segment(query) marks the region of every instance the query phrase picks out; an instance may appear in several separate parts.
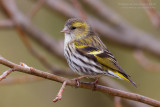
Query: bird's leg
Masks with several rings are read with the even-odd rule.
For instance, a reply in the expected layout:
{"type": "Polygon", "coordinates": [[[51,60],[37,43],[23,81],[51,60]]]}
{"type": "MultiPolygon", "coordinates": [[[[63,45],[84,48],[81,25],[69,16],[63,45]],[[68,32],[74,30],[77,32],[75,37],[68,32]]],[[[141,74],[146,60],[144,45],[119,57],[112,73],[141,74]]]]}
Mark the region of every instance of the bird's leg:
{"type": "Polygon", "coordinates": [[[98,83],[98,81],[100,77],[99,77],[93,82],[90,83],[93,84],[93,90],[96,90],[96,86],[98,83]]]}
{"type": "Polygon", "coordinates": [[[82,76],[72,79],[73,80],[75,80],[77,84],[77,87],[81,86],[80,85],[80,79],[84,78],[85,76],[86,78],[86,75],[82,75],[82,76]]]}
{"type": "Polygon", "coordinates": [[[56,102],[62,99],[62,94],[67,82],[68,81],[64,81],[56,97],[53,101],[54,102],[56,102]]]}

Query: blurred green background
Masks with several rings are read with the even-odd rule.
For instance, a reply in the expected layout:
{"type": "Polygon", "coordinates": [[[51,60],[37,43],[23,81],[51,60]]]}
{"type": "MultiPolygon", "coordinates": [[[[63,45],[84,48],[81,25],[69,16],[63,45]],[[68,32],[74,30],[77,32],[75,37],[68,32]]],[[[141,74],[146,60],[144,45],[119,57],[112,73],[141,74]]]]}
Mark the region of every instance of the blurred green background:
{"type": "MultiPolygon", "coordinates": [[[[53,103],[52,100],[56,95],[62,84],[55,82],[47,80],[42,81],[25,83],[21,84],[5,85],[0,85],[0,107],[30,107],[28,106],[35,107],[51,107],[55,106],[62,107],[66,106],[69,107],[95,107],[99,106],[104,107],[113,107],[114,103],[112,97],[103,94],[98,92],[82,89],[77,89],[73,87],[69,87],[67,86],[63,94],[63,99],[57,103],[53,103]]],[[[160,85],[159,83],[160,79],[160,72],[151,72],[146,70],[139,65],[136,61],[133,56],[133,51],[127,48],[122,47],[112,43],[108,41],[103,41],[114,55],[117,59],[119,63],[126,72],[132,76],[132,80],[136,82],[138,86],[138,89],[132,86],[124,81],[118,81],[133,92],[141,94],[155,99],[160,100],[160,93],[159,95],[160,85]]],[[[31,55],[26,48],[20,39],[17,33],[14,29],[0,29],[0,55],[11,61],[16,63],[23,62],[30,66],[34,67],[38,69],[47,71],[36,58],[31,55]]],[[[143,8],[124,8],[118,3],[133,2],[139,3],[139,1],[137,0],[102,0],[119,14],[123,18],[136,27],[144,31],[152,34],[159,37],[160,30],[155,28],[151,23],[146,13],[143,8]]],[[[64,17],[59,15],[50,9],[43,6],[33,18],[32,20],[35,25],[43,31],[59,39],[64,39],[64,35],[59,32],[63,27],[66,20],[64,17]]],[[[21,11],[26,14],[32,8],[36,1],[30,0],[17,0],[18,6],[21,11]]],[[[61,60],[57,62],[57,59],[48,53],[31,40],[34,45],[37,49],[40,52],[51,61],[53,65],[61,64],[61,60]]],[[[157,0],[151,0],[155,5],[155,9],[160,12],[160,2],[157,0]]],[[[28,75],[19,72],[14,72],[9,76],[13,76],[28,75]]],[[[160,63],[160,61],[150,55],[146,55],[153,61],[160,63]]],[[[0,65],[0,73],[8,69],[2,65],[0,65]]],[[[5,16],[3,16],[3,13],[0,13],[0,19],[5,19],[5,16]]],[[[109,76],[105,78],[110,78],[109,76]]]]}

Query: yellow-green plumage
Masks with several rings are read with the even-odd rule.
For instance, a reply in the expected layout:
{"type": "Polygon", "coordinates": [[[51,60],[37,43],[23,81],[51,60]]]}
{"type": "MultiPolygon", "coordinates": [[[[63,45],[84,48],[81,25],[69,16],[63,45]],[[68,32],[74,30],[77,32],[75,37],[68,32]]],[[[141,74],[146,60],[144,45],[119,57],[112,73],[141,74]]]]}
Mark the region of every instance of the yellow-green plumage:
{"type": "Polygon", "coordinates": [[[99,38],[92,30],[88,23],[85,21],[81,19],[76,18],[72,18],[67,21],[65,27],[63,31],[65,32],[65,37],[64,54],[67,60],[69,65],[72,69],[74,71],[81,75],[86,75],[90,77],[96,77],[104,75],[108,75],[122,79],[129,81],[135,86],[135,83],[129,79],[129,75],[125,73],[121,67],[119,66],[117,61],[112,54],[106,47],[99,38]]]}

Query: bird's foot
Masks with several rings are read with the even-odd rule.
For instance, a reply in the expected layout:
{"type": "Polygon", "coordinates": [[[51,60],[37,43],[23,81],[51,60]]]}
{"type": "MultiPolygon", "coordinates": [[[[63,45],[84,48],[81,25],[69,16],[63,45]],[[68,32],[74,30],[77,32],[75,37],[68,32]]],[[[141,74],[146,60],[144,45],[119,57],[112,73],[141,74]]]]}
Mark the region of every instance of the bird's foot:
{"type": "Polygon", "coordinates": [[[93,90],[95,91],[97,87],[96,86],[98,83],[99,78],[98,78],[93,82],[90,83],[93,85],[93,90]]]}
{"type": "Polygon", "coordinates": [[[84,75],[73,79],[72,80],[76,81],[77,85],[76,86],[77,89],[80,85],[80,79],[85,78],[83,77],[87,77],[84,75]]]}

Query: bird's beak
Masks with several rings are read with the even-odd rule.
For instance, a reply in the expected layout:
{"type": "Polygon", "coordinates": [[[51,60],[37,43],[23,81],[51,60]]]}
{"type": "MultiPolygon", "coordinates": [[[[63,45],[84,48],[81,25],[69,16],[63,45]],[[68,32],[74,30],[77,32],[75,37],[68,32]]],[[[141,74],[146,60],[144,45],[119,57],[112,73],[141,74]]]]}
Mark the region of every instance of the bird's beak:
{"type": "Polygon", "coordinates": [[[67,29],[69,28],[65,26],[60,32],[63,33],[70,33],[69,29],[67,29]]]}

